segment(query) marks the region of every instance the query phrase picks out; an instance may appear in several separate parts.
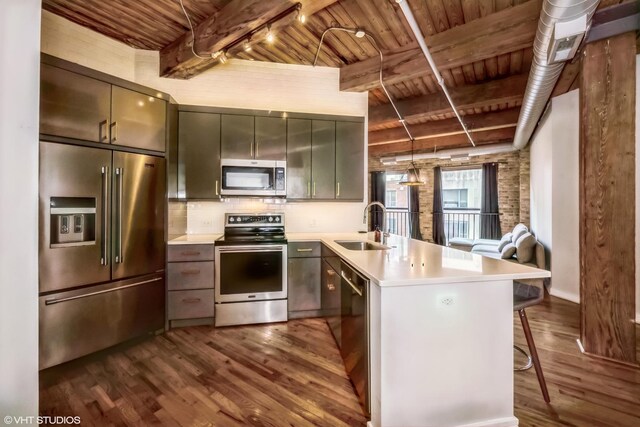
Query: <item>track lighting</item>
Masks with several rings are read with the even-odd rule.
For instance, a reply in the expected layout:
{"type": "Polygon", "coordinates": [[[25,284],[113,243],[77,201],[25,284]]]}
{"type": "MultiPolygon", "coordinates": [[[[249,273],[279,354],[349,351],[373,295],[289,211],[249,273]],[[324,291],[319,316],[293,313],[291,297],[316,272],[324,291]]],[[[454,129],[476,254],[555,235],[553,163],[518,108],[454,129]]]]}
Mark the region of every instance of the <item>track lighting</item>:
{"type": "Polygon", "coordinates": [[[225,51],[221,51],[223,52],[219,55],[218,59],[221,64],[224,64],[228,62],[228,58],[225,51]]]}
{"type": "Polygon", "coordinates": [[[216,51],[211,54],[211,58],[215,60],[218,59],[223,52],[221,51],[216,51]]]}
{"type": "Polygon", "coordinates": [[[272,31],[271,30],[271,25],[270,23],[267,27],[266,41],[271,44],[273,44],[275,40],[275,37],[272,31]]]}

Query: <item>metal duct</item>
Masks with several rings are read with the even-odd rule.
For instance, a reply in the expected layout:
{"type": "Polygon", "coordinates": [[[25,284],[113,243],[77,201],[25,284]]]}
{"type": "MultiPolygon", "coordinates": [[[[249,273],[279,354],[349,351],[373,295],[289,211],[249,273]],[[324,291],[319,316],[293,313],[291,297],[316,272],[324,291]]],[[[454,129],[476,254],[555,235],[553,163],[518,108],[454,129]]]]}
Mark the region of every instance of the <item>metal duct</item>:
{"type": "Polygon", "coordinates": [[[533,49],[533,61],[517,125],[513,144],[516,149],[521,149],[525,148],[534,131],[562,71],[564,62],[549,64],[547,59],[549,47],[554,35],[555,23],[574,20],[583,15],[587,15],[587,29],[600,0],[545,0],[543,3],[537,31],[533,49]]]}

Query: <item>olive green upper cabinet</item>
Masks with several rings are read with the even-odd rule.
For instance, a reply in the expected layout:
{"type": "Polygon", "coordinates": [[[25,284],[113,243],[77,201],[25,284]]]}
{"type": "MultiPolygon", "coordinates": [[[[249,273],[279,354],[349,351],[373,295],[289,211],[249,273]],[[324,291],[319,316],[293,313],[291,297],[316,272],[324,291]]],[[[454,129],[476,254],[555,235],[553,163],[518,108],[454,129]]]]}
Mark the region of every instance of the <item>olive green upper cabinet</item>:
{"type": "Polygon", "coordinates": [[[287,126],[287,199],[307,199],[311,197],[311,166],[312,162],[311,153],[311,140],[312,120],[308,119],[287,119],[287,126]]]}
{"type": "Polygon", "coordinates": [[[244,115],[237,115],[221,114],[221,155],[223,159],[254,159],[254,116],[244,115]]]}
{"type": "Polygon", "coordinates": [[[166,117],[167,101],[114,85],[112,89],[112,110],[110,128],[111,143],[119,145],[157,151],[165,151],[166,129],[166,117]]]}
{"type": "Polygon", "coordinates": [[[287,119],[279,117],[271,117],[255,116],[255,137],[254,158],[260,160],[271,160],[282,161],[286,160],[287,155],[286,151],[287,135],[287,119]]]}
{"type": "Polygon", "coordinates": [[[336,127],[336,199],[347,200],[363,200],[364,190],[364,127],[363,123],[353,122],[343,122],[337,121],[336,127]]]}
{"type": "Polygon", "coordinates": [[[109,143],[108,127],[110,118],[111,96],[111,84],[53,66],[46,64],[41,64],[40,111],[40,133],[95,142],[109,143]]]}
{"type": "Polygon", "coordinates": [[[313,199],[335,199],[335,140],[336,122],[324,120],[312,120],[312,164],[311,195],[313,199]]]}
{"type": "Polygon", "coordinates": [[[192,112],[179,112],[178,163],[178,194],[179,198],[200,199],[211,199],[219,197],[220,173],[220,132],[221,120],[219,114],[192,112]]]}

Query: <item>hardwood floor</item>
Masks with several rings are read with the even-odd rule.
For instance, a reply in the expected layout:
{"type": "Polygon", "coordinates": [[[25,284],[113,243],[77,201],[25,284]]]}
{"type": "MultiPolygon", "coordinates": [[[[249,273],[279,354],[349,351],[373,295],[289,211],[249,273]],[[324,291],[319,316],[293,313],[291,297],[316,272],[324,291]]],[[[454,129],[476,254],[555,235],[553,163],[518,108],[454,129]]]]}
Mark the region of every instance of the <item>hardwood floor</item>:
{"type": "MultiPolygon", "coordinates": [[[[366,422],[344,371],[341,358],[325,323],[319,319],[292,320],[286,324],[224,328],[194,327],[173,330],[163,335],[110,350],[43,372],[41,376],[40,409],[42,415],[80,415],[84,425],[141,425],[158,424],[174,426],[364,426],[366,422]]],[[[542,362],[551,398],[551,405],[544,404],[534,370],[515,373],[515,411],[521,426],[640,426],[640,370],[595,360],[579,353],[575,340],[579,335],[579,311],[577,305],[548,297],[542,305],[526,310],[542,362]]],[[[526,348],[518,316],[514,313],[516,343],[526,348]]]]}

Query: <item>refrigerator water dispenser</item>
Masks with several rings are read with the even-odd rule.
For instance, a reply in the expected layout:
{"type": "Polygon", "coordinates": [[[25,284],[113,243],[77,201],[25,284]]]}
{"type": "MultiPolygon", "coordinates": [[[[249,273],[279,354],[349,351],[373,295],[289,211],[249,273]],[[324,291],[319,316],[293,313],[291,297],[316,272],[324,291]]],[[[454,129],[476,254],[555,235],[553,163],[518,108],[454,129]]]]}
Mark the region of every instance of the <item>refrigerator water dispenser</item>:
{"type": "Polygon", "coordinates": [[[66,197],[53,197],[50,199],[51,231],[50,247],[54,248],[74,246],[93,245],[96,243],[96,198],[66,197]]]}

